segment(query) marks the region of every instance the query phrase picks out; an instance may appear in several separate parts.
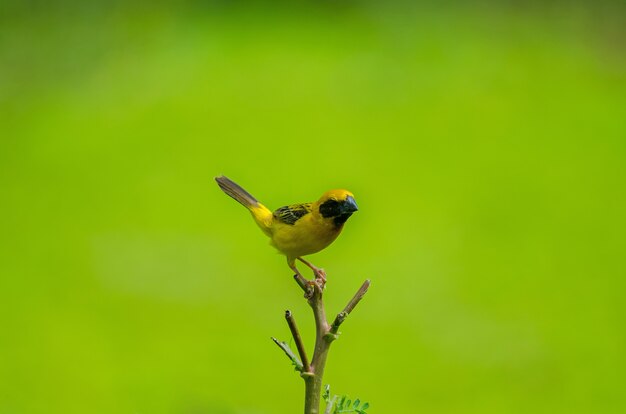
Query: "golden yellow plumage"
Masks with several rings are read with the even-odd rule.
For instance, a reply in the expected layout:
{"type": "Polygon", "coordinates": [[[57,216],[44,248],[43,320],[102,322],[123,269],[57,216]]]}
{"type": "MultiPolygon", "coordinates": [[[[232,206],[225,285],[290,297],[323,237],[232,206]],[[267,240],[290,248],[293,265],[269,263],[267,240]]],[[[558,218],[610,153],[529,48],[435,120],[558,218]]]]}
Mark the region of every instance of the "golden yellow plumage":
{"type": "Polygon", "coordinates": [[[270,237],[272,245],[287,257],[289,267],[301,277],[299,272],[295,265],[295,260],[299,260],[311,268],[315,274],[317,278],[325,279],[324,272],[301,257],[321,251],[333,242],[340,233],[346,221],[357,209],[352,193],[346,190],[332,190],[324,193],[318,201],[310,203],[296,204],[282,207],[272,212],[236,183],[224,176],[219,176],[216,180],[221,189],[227,194],[249,209],[255,221],[266,235],[270,237]]]}

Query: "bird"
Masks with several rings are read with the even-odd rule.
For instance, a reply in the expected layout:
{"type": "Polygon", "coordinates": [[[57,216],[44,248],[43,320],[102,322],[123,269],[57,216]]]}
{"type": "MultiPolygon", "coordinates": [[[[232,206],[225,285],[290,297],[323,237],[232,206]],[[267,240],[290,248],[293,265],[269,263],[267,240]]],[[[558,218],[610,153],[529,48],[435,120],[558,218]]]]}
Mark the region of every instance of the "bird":
{"type": "Polygon", "coordinates": [[[315,266],[302,257],[319,252],[329,246],[340,234],[346,222],[358,209],[354,196],[351,192],[343,189],[338,189],[327,191],[315,202],[303,203],[288,205],[278,208],[273,212],[235,182],[222,175],[214,178],[222,190],[249,210],[255,222],[270,239],[270,244],[286,257],[288,265],[298,280],[305,280],[296,266],[296,260],[301,262],[312,270],[316,280],[326,283],[326,275],[324,270],[315,266]]]}

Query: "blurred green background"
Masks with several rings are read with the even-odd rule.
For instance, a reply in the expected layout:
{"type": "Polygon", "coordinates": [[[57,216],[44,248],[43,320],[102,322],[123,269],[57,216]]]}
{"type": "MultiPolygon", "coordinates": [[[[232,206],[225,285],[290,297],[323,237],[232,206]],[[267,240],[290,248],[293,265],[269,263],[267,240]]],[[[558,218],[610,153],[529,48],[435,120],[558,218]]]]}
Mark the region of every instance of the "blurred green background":
{"type": "Polygon", "coordinates": [[[303,384],[269,337],[289,338],[283,310],[292,309],[311,350],[311,317],[284,259],[272,250],[245,210],[218,190],[212,177],[226,173],[271,208],[315,199],[328,188],[345,187],[354,192],[360,208],[336,243],[310,259],[328,271],[327,307],[331,314],[340,310],[365,278],[372,278],[372,290],[343,327],[343,337],[332,347],[326,377],[333,390],[370,401],[372,413],[626,413],[626,265],[626,58],[623,4],[607,2],[510,3],[296,2],[163,2],[67,2],[54,6],[41,2],[2,2],[0,17],[0,413],[165,413],[268,414],[301,412],[303,384]]]}

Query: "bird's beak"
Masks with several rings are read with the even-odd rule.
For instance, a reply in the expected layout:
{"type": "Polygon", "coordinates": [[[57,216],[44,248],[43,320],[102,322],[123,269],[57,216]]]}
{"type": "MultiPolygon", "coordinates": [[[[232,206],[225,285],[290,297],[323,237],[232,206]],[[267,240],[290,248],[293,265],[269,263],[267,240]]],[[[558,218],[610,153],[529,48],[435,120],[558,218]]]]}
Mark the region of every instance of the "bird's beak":
{"type": "Polygon", "coordinates": [[[358,207],[356,203],[354,198],[352,196],[348,196],[345,201],[342,205],[342,213],[352,213],[358,211],[358,207]]]}

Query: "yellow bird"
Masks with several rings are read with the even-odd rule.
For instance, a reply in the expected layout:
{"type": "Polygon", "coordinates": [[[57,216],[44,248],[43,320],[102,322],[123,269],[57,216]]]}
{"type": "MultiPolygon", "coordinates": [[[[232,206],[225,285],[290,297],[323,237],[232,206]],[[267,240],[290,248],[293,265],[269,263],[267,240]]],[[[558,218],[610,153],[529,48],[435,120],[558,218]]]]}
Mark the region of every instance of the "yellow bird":
{"type": "Polygon", "coordinates": [[[318,201],[309,203],[295,204],[282,207],[273,212],[261,203],[236,183],[224,176],[214,178],[224,192],[247,208],[260,228],[271,240],[270,244],[287,257],[288,265],[301,280],[302,276],[294,263],[297,259],[312,269],[317,279],[325,280],[325,272],[307,261],[301,257],[321,251],[333,242],[341,232],[345,223],[358,208],[352,193],[346,190],[332,190],[324,193],[318,201]]]}

